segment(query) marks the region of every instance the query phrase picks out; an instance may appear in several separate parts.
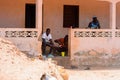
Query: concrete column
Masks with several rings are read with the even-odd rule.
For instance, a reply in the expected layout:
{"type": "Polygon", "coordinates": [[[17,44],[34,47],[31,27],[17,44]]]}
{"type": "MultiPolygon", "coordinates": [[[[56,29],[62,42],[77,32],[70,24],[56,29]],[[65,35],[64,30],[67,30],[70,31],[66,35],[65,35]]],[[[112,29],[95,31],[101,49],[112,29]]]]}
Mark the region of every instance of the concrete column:
{"type": "Polygon", "coordinates": [[[39,31],[40,33],[42,30],[42,2],[44,1],[40,0],[36,0],[36,27],[39,31]]]}
{"type": "Polygon", "coordinates": [[[110,26],[112,29],[116,29],[116,3],[114,2],[113,1],[110,5],[110,26]]]}
{"type": "Polygon", "coordinates": [[[43,0],[36,0],[36,27],[38,32],[38,36],[37,40],[38,38],[37,43],[37,50],[38,50],[40,54],[39,54],[40,56],[42,52],[41,49],[42,41],[41,40],[42,26],[42,10],[43,0]]]}
{"type": "Polygon", "coordinates": [[[115,28],[116,30],[116,3],[120,1],[120,0],[98,0],[101,1],[105,1],[110,2],[110,28],[114,30],[115,28]]]}

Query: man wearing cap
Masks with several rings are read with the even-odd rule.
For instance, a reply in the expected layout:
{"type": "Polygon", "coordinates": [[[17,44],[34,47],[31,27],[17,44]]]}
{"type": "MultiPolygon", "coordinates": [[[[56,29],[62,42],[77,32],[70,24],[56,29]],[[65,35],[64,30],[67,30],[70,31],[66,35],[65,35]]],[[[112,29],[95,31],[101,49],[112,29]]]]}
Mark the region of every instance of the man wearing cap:
{"type": "Polygon", "coordinates": [[[97,17],[93,17],[92,19],[94,19],[89,23],[88,27],[92,29],[100,29],[100,25],[98,20],[97,17]]]}

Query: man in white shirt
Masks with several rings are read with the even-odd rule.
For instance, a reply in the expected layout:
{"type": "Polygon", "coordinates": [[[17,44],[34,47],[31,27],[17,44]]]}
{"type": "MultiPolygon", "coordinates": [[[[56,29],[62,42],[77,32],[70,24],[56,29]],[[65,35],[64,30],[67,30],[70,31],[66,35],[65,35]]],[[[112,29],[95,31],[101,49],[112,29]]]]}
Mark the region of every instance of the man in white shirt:
{"type": "Polygon", "coordinates": [[[50,33],[50,29],[48,28],[47,27],[46,32],[45,31],[42,35],[42,54],[45,54],[47,57],[50,53],[51,54],[53,47],[54,43],[53,45],[52,36],[50,33]],[[46,53],[46,46],[49,46],[50,48],[50,49],[49,53],[46,53]]]}

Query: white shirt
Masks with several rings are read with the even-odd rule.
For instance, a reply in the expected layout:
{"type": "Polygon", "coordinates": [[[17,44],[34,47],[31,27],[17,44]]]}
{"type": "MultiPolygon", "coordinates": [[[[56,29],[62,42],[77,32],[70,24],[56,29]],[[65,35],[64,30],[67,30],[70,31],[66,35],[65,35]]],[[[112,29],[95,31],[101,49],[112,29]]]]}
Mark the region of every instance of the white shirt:
{"type": "Polygon", "coordinates": [[[52,39],[52,35],[50,34],[47,36],[46,32],[42,34],[42,38],[45,39],[46,42],[49,42],[50,39],[52,39]]]}

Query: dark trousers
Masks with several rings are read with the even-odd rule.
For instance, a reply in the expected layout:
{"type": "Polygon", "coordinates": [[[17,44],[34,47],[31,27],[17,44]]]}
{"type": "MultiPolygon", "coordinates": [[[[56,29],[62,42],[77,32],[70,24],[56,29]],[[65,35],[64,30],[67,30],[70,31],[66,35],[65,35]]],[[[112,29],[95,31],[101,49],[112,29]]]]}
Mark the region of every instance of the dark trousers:
{"type": "Polygon", "coordinates": [[[68,53],[68,49],[65,47],[56,47],[56,50],[59,52],[65,52],[67,54],[65,54],[67,57],[68,53]]]}
{"type": "Polygon", "coordinates": [[[46,41],[42,42],[42,54],[48,56],[48,54],[51,54],[53,49],[53,44],[48,42],[44,42],[46,41]],[[46,52],[46,48],[47,46],[50,47],[49,53],[46,52]]]}

